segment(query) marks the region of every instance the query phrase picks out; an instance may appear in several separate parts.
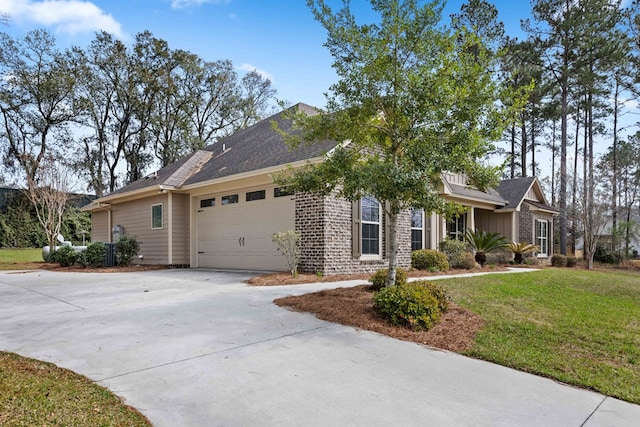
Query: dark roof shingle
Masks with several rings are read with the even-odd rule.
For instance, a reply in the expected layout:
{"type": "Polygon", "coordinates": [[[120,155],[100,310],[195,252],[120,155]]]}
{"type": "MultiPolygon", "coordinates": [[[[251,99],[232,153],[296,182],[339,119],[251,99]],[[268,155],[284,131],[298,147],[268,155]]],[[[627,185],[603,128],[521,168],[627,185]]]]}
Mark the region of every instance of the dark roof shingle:
{"type": "Polygon", "coordinates": [[[319,110],[300,102],[289,109],[274,115],[218,141],[191,155],[177,161],[141,179],[127,185],[111,193],[111,195],[121,194],[160,185],[179,187],[207,181],[214,179],[288,164],[324,155],[338,144],[334,141],[323,141],[291,148],[284,142],[284,137],[273,128],[273,122],[277,123],[278,128],[286,132],[292,132],[292,124],[287,114],[293,109],[298,109],[308,114],[315,114],[319,110]]]}

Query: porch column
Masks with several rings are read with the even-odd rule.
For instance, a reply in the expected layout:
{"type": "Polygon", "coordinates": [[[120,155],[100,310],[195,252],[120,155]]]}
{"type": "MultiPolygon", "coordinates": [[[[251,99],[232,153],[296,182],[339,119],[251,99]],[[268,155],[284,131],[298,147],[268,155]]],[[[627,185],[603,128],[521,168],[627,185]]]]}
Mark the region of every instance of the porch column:
{"type": "Polygon", "coordinates": [[[471,206],[467,214],[467,228],[472,229],[470,230],[475,231],[475,207],[471,206]]]}

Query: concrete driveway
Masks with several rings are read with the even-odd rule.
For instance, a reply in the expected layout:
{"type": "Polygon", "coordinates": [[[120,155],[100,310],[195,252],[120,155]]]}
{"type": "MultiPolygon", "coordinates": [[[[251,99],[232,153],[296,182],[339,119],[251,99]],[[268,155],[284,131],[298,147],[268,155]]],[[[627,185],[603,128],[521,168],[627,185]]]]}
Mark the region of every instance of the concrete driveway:
{"type": "Polygon", "coordinates": [[[340,286],[354,286],[354,282],[263,288],[250,287],[242,283],[249,274],[193,270],[164,270],[134,273],[100,274],[46,272],[0,273],[0,349],[51,362],[87,376],[110,389],[146,415],[157,426],[346,426],[432,425],[439,426],[638,426],[640,422],[640,406],[634,405],[485,362],[318,320],[310,315],[292,312],[272,305],[273,298],[340,286]]]}

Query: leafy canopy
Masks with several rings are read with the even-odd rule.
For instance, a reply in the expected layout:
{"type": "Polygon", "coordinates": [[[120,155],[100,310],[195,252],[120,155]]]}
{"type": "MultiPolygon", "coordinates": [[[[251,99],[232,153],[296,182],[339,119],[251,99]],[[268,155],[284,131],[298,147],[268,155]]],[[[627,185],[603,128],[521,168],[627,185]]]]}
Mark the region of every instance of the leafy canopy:
{"type": "Polygon", "coordinates": [[[333,66],[340,80],[329,88],[327,110],[311,116],[302,112],[296,113],[294,119],[296,133],[285,136],[291,145],[329,139],[342,142],[323,162],[296,169],[276,177],[276,181],[292,190],[327,195],[333,192],[349,200],[356,200],[364,195],[371,195],[382,201],[388,201],[393,215],[408,207],[424,208],[427,212],[455,213],[459,208],[445,202],[440,193],[442,171],[466,173],[471,182],[482,188],[497,180],[498,168],[486,166],[482,161],[522,105],[527,88],[514,92],[501,85],[494,74],[495,62],[499,57],[475,34],[463,26],[453,30],[441,25],[442,1],[419,4],[414,0],[371,0],[372,9],[379,14],[378,22],[358,24],[346,0],[341,11],[335,12],[322,0],[308,0],[309,7],[328,33],[326,45],[334,59],[333,66]]]}

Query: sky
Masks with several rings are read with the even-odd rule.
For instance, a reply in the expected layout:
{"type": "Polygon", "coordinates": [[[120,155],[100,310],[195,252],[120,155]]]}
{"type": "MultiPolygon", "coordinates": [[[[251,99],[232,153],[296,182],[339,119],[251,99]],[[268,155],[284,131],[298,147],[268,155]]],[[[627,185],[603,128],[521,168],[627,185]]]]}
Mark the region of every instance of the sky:
{"type": "MultiPolygon", "coordinates": [[[[131,44],[137,33],[148,30],[156,37],[166,40],[171,48],[188,50],[209,61],[230,59],[240,75],[254,69],[270,78],[280,100],[290,103],[302,102],[322,108],[327,100],[324,95],[337,78],[331,67],[332,57],[323,45],[327,35],[306,5],[306,0],[49,0],[0,0],[0,12],[10,14],[9,24],[0,30],[18,36],[37,28],[47,28],[55,37],[60,47],[65,48],[73,45],[86,46],[97,31],[104,30],[131,44]]],[[[528,17],[530,6],[527,0],[495,0],[495,4],[509,34],[519,33],[520,19],[528,17]]],[[[371,16],[369,1],[363,0],[352,0],[351,7],[357,18],[371,16]]],[[[448,23],[448,16],[459,11],[463,0],[449,0],[443,15],[448,23]]],[[[337,9],[341,2],[337,0],[328,0],[337,9]]]]}
{"type": "MultiPolygon", "coordinates": [[[[305,0],[0,0],[0,11],[11,16],[8,25],[0,26],[0,30],[18,37],[33,29],[44,28],[54,34],[60,48],[67,48],[74,45],[85,46],[93,39],[96,31],[105,30],[127,43],[132,43],[136,34],[148,30],[156,37],[167,41],[170,48],[187,50],[208,61],[230,59],[240,76],[251,70],[256,70],[270,79],[279,99],[287,104],[301,102],[318,107],[324,107],[326,102],[325,94],[337,78],[331,66],[332,58],[323,44],[326,39],[326,32],[314,18],[305,0]]],[[[493,0],[508,35],[512,37],[524,38],[519,21],[530,17],[531,3],[526,0],[493,0]]],[[[351,9],[358,20],[374,17],[369,0],[351,0],[351,9]]],[[[542,148],[536,156],[542,171],[540,178],[550,175],[551,154],[542,148]]],[[[463,0],[448,0],[442,19],[449,24],[449,16],[460,11],[463,0]]],[[[325,0],[336,10],[341,6],[341,0],[325,0]]],[[[603,152],[610,143],[597,144],[596,152],[603,152]]],[[[504,158],[493,158],[491,163],[501,163],[504,158]]],[[[624,0],[623,5],[629,4],[631,0],[624,0]]],[[[636,121],[637,115],[628,120],[636,121]]]]}

